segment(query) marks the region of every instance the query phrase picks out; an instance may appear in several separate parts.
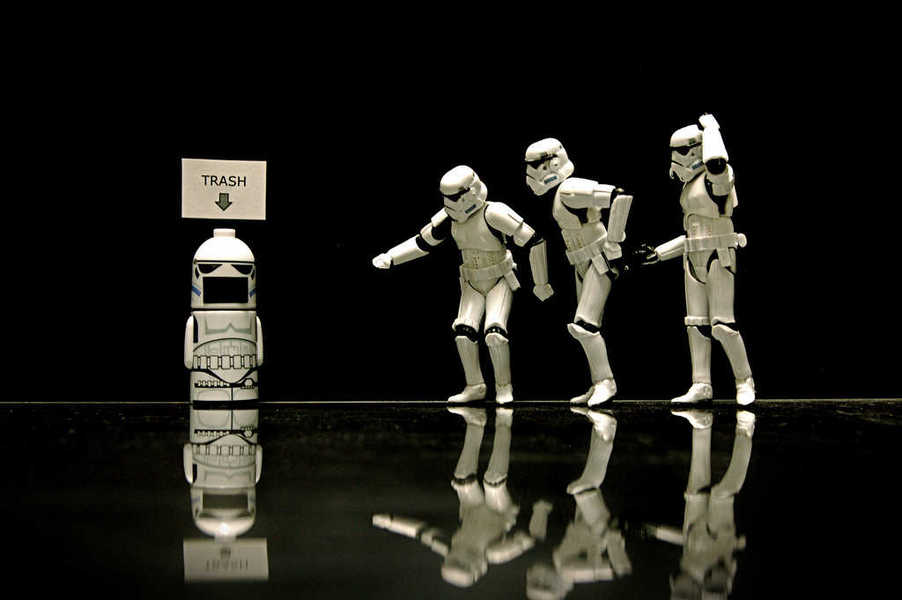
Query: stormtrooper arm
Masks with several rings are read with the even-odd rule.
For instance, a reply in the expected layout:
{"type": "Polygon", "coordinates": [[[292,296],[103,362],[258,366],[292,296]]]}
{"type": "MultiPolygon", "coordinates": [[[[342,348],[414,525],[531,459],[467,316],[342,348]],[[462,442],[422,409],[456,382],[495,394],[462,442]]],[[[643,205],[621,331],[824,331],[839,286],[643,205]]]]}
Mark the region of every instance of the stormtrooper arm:
{"type": "Polygon", "coordinates": [[[263,342],[262,325],[259,317],[256,317],[257,338],[256,345],[256,365],[259,367],[263,362],[263,342]]]}
{"type": "Polygon", "coordinates": [[[419,234],[395,246],[386,252],[375,257],[372,262],[376,268],[387,269],[394,265],[401,264],[428,255],[432,249],[442,243],[450,234],[450,228],[451,222],[445,211],[441,210],[433,216],[429,223],[421,229],[419,234]]]}
{"type": "Polygon", "coordinates": [[[553,290],[549,283],[546,244],[545,240],[533,229],[515,212],[507,206],[498,202],[491,202],[486,209],[485,214],[486,222],[494,229],[511,238],[517,246],[529,250],[529,260],[534,285],[533,292],[542,302],[553,294],[553,290]]]}
{"type": "Polygon", "coordinates": [[[672,259],[677,257],[681,257],[684,253],[686,241],[686,235],[682,235],[656,247],[653,254],[655,259],[648,262],[664,261],[672,259]]]}
{"type": "Polygon", "coordinates": [[[602,209],[609,208],[614,197],[623,191],[611,185],[600,184],[592,180],[571,178],[560,185],[559,192],[559,197],[562,203],[569,208],[579,209],[592,208],[602,209]]]}
{"type": "Polygon", "coordinates": [[[712,195],[720,197],[726,197],[732,189],[734,179],[732,169],[728,164],[729,158],[720,130],[719,125],[713,115],[705,114],[700,117],[699,122],[702,127],[702,159],[705,165],[706,171],[705,177],[709,185],[709,190],[712,195]]]}
{"type": "Polygon", "coordinates": [[[605,243],[605,253],[608,258],[615,259],[622,257],[622,251],[619,244],[626,239],[625,228],[633,197],[625,194],[619,188],[612,193],[612,202],[609,214],[607,232],[608,232],[607,239],[605,243]]]}
{"type": "Polygon", "coordinates": [[[193,346],[194,318],[193,316],[189,316],[186,324],[184,340],[184,364],[187,369],[191,369],[193,366],[193,346]]]}
{"type": "Polygon", "coordinates": [[[625,240],[625,227],[632,200],[632,196],[624,194],[624,190],[611,185],[601,184],[591,180],[579,179],[570,179],[561,184],[559,198],[566,207],[574,209],[610,209],[608,223],[608,234],[604,246],[604,252],[607,259],[615,260],[622,257],[622,253],[619,243],[625,240]]]}
{"type": "Polygon", "coordinates": [[[412,539],[416,539],[433,551],[442,556],[447,556],[450,546],[446,534],[437,528],[431,527],[424,521],[409,517],[384,514],[375,514],[372,518],[373,527],[387,530],[412,539]]]}

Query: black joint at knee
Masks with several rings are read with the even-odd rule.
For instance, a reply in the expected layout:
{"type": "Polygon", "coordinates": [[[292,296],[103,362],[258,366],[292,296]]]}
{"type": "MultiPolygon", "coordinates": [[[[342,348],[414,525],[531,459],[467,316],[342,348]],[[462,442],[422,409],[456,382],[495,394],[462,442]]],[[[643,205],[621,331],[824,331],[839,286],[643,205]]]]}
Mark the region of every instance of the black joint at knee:
{"type": "Polygon", "coordinates": [[[738,332],[735,322],[731,321],[732,322],[715,322],[713,326],[720,326],[724,327],[728,329],[732,332],[738,332]]]}
{"type": "Polygon", "coordinates": [[[497,326],[487,328],[485,332],[486,338],[490,334],[495,333],[500,335],[506,339],[510,339],[506,330],[502,328],[497,326]]]}
{"type": "Polygon", "coordinates": [[[462,336],[468,338],[470,341],[475,342],[478,340],[478,332],[472,327],[465,325],[457,325],[454,329],[456,336],[462,336]]]}
{"type": "Polygon", "coordinates": [[[599,333],[600,329],[599,327],[592,324],[588,323],[581,319],[578,319],[573,323],[577,326],[591,333],[599,333]]]}

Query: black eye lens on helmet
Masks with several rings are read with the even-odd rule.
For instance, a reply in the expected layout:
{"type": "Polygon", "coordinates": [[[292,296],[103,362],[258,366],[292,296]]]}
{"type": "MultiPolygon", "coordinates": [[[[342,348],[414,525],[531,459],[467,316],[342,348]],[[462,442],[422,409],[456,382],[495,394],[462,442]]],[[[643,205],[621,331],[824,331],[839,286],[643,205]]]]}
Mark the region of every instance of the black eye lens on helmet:
{"type": "Polygon", "coordinates": [[[207,274],[212,272],[218,268],[221,264],[199,264],[198,267],[201,273],[207,274]]]}
{"type": "Polygon", "coordinates": [[[672,147],[671,149],[679,154],[684,156],[688,154],[692,148],[699,146],[698,142],[693,144],[685,145],[686,146],[672,147]]]}
{"type": "Polygon", "coordinates": [[[457,192],[453,194],[443,194],[445,198],[453,202],[458,202],[459,198],[469,192],[469,188],[466,188],[457,192]]]}
{"type": "Polygon", "coordinates": [[[249,264],[237,264],[232,266],[237,270],[244,275],[249,275],[253,269],[253,265],[249,264]]]}
{"type": "Polygon", "coordinates": [[[546,161],[552,157],[550,156],[546,156],[533,160],[527,160],[526,163],[528,165],[533,169],[537,169],[546,161]]]}

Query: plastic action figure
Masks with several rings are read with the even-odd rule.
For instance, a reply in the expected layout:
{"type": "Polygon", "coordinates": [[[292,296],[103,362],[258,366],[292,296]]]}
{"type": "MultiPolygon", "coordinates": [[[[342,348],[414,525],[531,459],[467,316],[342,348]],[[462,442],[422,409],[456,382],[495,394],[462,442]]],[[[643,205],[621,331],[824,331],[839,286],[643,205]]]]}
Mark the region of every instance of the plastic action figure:
{"type": "Polygon", "coordinates": [[[504,564],[520,556],[534,546],[535,540],[523,530],[513,530],[520,509],[513,501],[507,488],[513,411],[508,408],[496,408],[495,432],[491,456],[481,484],[477,478],[479,455],[487,419],[485,410],[471,407],[455,407],[448,410],[462,417],[467,425],[464,442],[451,484],[457,494],[460,504],[459,512],[460,526],[450,539],[445,532],[415,518],[385,514],[372,515],[373,526],[416,539],[444,558],[440,574],[446,582],[459,587],[470,587],[486,574],[489,564],[504,564]]]}
{"type": "MultiPolygon", "coordinates": [[[[559,545],[555,549],[552,556],[554,567],[544,563],[535,564],[527,571],[527,597],[531,599],[564,598],[573,588],[575,583],[606,581],[631,574],[632,566],[625,548],[625,540],[606,506],[600,488],[605,478],[608,464],[611,456],[617,423],[613,415],[578,407],[571,410],[585,416],[593,425],[590,446],[582,476],[568,485],[567,493],[571,495],[576,505],[575,515],[559,545]]],[[[545,539],[545,532],[543,526],[535,527],[531,523],[530,534],[537,539],[545,539]]]]}
{"type": "Polygon", "coordinates": [[[258,396],[258,368],[263,362],[262,330],[260,320],[256,315],[256,273],[254,257],[249,247],[236,238],[234,229],[214,229],[214,236],[201,244],[194,257],[192,275],[191,314],[186,323],[184,343],[184,364],[191,372],[191,401],[257,400],[258,396]]]}
{"type": "Polygon", "coordinates": [[[744,484],[751,456],[755,417],[753,413],[743,410],[737,411],[734,444],[729,465],[722,479],[717,485],[711,486],[711,446],[713,415],[712,411],[684,410],[672,413],[688,420],[692,427],[692,445],[690,471],[685,496],[685,515],[682,529],[660,525],[645,525],[645,531],[656,539],[682,546],[683,550],[679,573],[670,580],[672,598],[726,598],[730,592],[738,568],[734,553],[746,547],[746,536],[737,536],[734,513],[734,500],[744,484]]]}
{"type": "Polygon", "coordinates": [[[192,407],[190,414],[190,441],[183,446],[184,475],[191,486],[192,512],[195,524],[203,532],[218,539],[230,540],[246,532],[254,525],[256,513],[256,485],[259,481],[262,468],[262,448],[258,443],[259,409],[200,409],[192,407]]]}
{"type": "Polygon", "coordinates": [[[736,327],[734,313],[734,279],[736,268],[736,248],[746,246],[746,237],[733,231],[732,214],[738,204],[732,167],[728,164],[728,156],[717,122],[712,115],[706,114],[698,119],[701,126],[689,125],[674,132],[671,138],[671,159],[670,176],[678,178],[683,184],[680,200],[686,234],[660,245],[645,258],[645,265],[682,256],[684,265],[687,312],[686,322],[692,366],[692,385],[685,394],[673,399],[673,403],[695,403],[713,399],[710,370],[712,336],[720,342],[731,364],[736,382],[736,400],[741,405],[747,405],[755,401],[755,387],[743,339],[736,327]]]}
{"type": "Polygon", "coordinates": [[[457,166],[441,178],[440,190],[444,198],[444,206],[417,235],[372,259],[373,265],[382,269],[423,257],[451,235],[461,252],[460,280],[461,294],[458,314],[452,325],[459,354],[465,375],[466,385],[462,392],[447,398],[449,402],[467,402],[486,398],[486,388],[479,362],[478,337],[481,323],[485,315],[485,340],[494,367],[497,403],[504,404],[513,401],[510,368],[510,356],[507,324],[512,302],[512,292],[520,287],[514,269],[516,265],[506,243],[509,236],[517,246],[528,250],[534,285],[533,292],[542,301],[554,294],[548,280],[545,242],[520,216],[503,203],[486,201],[487,187],[469,166],[457,166]]]}
{"type": "Polygon", "coordinates": [[[594,406],[608,401],[617,391],[604,340],[600,333],[603,311],[614,280],[626,265],[620,244],[625,238],[625,227],[632,200],[622,189],[585,179],[571,178],[574,167],[561,143],[552,137],[531,144],[526,151],[526,182],[532,191],[539,196],[556,187],[553,208],[553,216],[561,229],[568,261],[574,267],[578,305],[573,322],[568,325],[569,332],[582,346],[589,364],[592,385],[586,393],[572,399],[573,404],[587,403],[594,406]],[[601,220],[602,209],[609,209],[607,229],[601,220]]]}

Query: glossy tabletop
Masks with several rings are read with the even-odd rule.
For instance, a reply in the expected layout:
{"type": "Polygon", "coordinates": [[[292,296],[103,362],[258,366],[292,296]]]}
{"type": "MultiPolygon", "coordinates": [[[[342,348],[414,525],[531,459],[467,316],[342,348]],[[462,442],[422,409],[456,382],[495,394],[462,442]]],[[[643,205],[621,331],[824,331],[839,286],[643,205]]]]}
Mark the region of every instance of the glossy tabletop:
{"type": "Polygon", "coordinates": [[[2,505],[6,526],[3,564],[7,579],[32,589],[86,590],[103,597],[478,598],[719,598],[866,597],[893,593],[898,516],[899,438],[902,404],[899,400],[805,401],[760,401],[745,411],[723,401],[704,409],[675,412],[661,401],[612,402],[604,411],[572,410],[567,403],[485,404],[451,407],[445,403],[298,403],[192,407],[187,404],[1,404],[2,449],[7,465],[2,505]]]}

